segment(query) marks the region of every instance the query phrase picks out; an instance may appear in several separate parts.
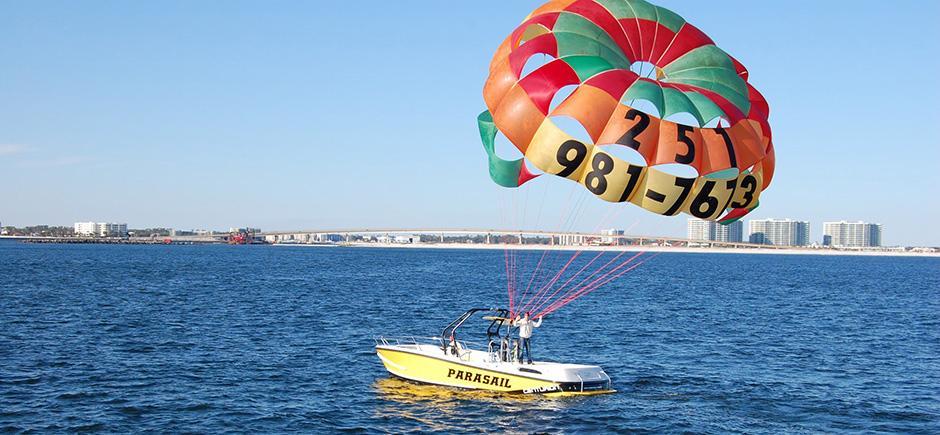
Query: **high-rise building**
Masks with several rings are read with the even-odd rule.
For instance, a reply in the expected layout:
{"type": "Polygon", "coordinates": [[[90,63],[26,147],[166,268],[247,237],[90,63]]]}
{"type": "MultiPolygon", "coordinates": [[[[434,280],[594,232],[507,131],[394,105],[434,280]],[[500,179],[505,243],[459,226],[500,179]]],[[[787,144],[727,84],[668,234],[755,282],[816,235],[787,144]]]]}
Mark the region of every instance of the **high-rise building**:
{"type": "Polygon", "coordinates": [[[839,222],[824,222],[823,227],[823,245],[841,247],[876,247],[881,246],[882,232],[882,225],[862,222],[851,222],[841,221],[839,222]]]}
{"type": "Polygon", "coordinates": [[[733,222],[727,225],[723,225],[713,221],[707,221],[699,219],[691,218],[688,221],[688,231],[687,238],[691,240],[713,241],[720,242],[741,242],[743,239],[743,223],[739,221],[733,222]]]}
{"type": "Polygon", "coordinates": [[[715,241],[724,242],[743,242],[743,222],[739,221],[736,221],[729,224],[725,225],[716,222],[715,241]]]}
{"type": "Polygon", "coordinates": [[[779,246],[805,246],[809,245],[809,223],[804,221],[797,221],[789,219],[765,219],[761,220],[751,220],[749,223],[749,240],[751,243],[764,244],[769,244],[779,246]]]}
{"type": "Polygon", "coordinates": [[[710,222],[708,221],[691,218],[688,219],[687,234],[687,238],[690,240],[705,241],[710,240],[710,222]]]}

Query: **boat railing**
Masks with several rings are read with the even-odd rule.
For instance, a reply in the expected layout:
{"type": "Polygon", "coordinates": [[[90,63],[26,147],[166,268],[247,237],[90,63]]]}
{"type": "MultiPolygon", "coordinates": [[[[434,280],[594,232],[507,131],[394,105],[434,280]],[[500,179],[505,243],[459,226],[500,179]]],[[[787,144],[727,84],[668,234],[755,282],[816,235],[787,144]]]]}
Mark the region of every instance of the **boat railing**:
{"type": "MultiPolygon", "coordinates": [[[[391,337],[385,336],[374,336],[373,339],[376,345],[393,346],[413,346],[417,348],[421,345],[434,345],[435,347],[444,348],[444,342],[441,337],[400,336],[391,337]]],[[[486,347],[481,343],[473,341],[457,340],[456,342],[460,351],[459,357],[462,359],[469,358],[469,351],[487,351],[486,347]]]]}
{"type": "Polygon", "coordinates": [[[376,345],[412,345],[417,346],[423,344],[431,344],[440,347],[442,343],[441,337],[402,336],[396,336],[392,337],[386,336],[374,336],[373,339],[376,345]]]}

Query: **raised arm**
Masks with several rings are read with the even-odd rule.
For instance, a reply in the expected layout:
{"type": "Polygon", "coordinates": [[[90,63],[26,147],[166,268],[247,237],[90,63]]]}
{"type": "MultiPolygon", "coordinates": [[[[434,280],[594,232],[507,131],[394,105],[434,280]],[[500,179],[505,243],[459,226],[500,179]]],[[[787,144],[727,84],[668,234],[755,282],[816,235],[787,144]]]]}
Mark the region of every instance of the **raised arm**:
{"type": "Polygon", "coordinates": [[[542,322],[543,318],[542,316],[539,316],[536,322],[534,322],[533,326],[536,328],[540,327],[542,322]]]}

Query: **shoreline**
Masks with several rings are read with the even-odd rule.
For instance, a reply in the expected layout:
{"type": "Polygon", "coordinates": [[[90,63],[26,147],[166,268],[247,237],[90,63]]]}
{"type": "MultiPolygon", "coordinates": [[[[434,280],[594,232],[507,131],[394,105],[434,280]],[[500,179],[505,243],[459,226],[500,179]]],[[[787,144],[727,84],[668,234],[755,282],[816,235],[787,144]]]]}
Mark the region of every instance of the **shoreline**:
{"type": "MultiPolygon", "coordinates": [[[[411,249],[490,250],[561,251],[590,251],[674,253],[691,254],[743,254],[766,255],[806,255],[829,256],[892,257],[940,258],[940,252],[896,251],[858,250],[768,247],[752,248],[690,247],[651,246],[647,245],[597,246],[518,244],[437,243],[432,242],[418,243],[341,242],[343,243],[318,243],[314,244],[296,243],[283,243],[255,244],[260,246],[318,248],[327,248],[348,247],[352,248],[411,249]]],[[[111,239],[41,239],[30,242],[29,237],[13,237],[5,236],[0,239],[25,243],[50,244],[91,244],[114,245],[228,245],[224,242],[201,240],[174,240],[170,242],[147,239],[143,240],[111,239]]]]}
{"type": "Polygon", "coordinates": [[[406,244],[384,243],[361,243],[354,242],[331,245],[315,244],[273,244],[269,246],[319,248],[330,247],[377,248],[428,249],[500,250],[506,249],[540,251],[546,250],[559,251],[589,251],[678,253],[725,254],[788,255],[858,256],[909,257],[940,258],[940,253],[918,252],[900,252],[882,251],[818,249],[778,248],[723,248],[705,247],[701,248],[679,247],[644,246],[568,246],[496,244],[440,243],[418,243],[406,244]]]}

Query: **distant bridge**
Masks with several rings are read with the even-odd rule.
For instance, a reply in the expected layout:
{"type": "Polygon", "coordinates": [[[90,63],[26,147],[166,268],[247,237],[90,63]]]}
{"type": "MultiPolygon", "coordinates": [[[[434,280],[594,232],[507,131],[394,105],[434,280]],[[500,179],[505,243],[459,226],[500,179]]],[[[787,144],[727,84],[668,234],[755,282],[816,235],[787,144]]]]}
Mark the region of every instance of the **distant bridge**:
{"type": "MultiPolygon", "coordinates": [[[[338,237],[347,242],[358,236],[423,236],[437,238],[436,242],[446,243],[446,236],[476,236],[483,237],[487,244],[498,244],[500,238],[510,237],[515,240],[509,244],[526,244],[526,238],[548,239],[548,245],[575,246],[584,246],[594,244],[629,245],[648,246],[652,245],[665,246],[709,246],[735,248],[787,249],[792,247],[736,242],[725,242],[694,240],[671,237],[636,235],[612,235],[604,233],[582,232],[564,232],[536,230],[480,229],[460,228],[436,229],[422,228],[412,229],[390,228],[367,228],[365,229],[325,229],[294,231],[272,231],[264,232],[254,235],[272,243],[309,243],[321,241],[330,236],[338,237]]],[[[423,243],[434,243],[434,241],[423,241],[423,243]]]]}

